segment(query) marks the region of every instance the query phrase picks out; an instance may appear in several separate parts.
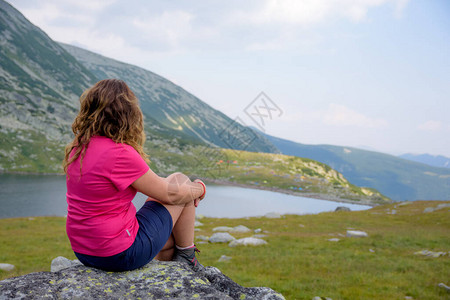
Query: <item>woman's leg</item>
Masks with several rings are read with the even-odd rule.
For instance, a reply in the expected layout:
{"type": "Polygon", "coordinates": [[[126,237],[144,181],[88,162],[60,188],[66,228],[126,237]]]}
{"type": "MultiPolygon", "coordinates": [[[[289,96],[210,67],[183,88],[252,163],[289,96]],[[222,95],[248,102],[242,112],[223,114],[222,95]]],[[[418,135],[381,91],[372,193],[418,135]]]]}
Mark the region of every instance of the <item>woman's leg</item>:
{"type": "MultiPolygon", "coordinates": [[[[185,205],[168,205],[160,202],[169,212],[172,217],[173,225],[172,235],[169,238],[165,245],[154,259],[167,261],[172,260],[173,254],[174,256],[175,246],[178,246],[182,248],[192,246],[194,243],[194,236],[195,214],[195,207],[192,202],[185,205]]],[[[150,198],[146,201],[156,201],[150,198]]]]}

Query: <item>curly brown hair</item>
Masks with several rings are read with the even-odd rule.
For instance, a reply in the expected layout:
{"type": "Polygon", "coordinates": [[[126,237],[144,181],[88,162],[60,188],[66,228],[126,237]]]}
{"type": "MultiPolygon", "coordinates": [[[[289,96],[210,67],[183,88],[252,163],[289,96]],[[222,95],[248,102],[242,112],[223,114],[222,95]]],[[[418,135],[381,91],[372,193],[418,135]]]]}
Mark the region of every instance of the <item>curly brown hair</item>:
{"type": "Polygon", "coordinates": [[[80,98],[80,110],[72,125],[72,130],[75,136],[73,141],[66,146],[65,151],[65,157],[63,163],[64,172],[67,173],[68,166],[81,155],[80,162],[80,175],[81,169],[82,161],[92,136],[104,136],[110,138],[117,143],[124,143],[133,147],[141,156],[148,163],[148,157],[143,148],[145,137],[143,115],[137,98],[124,81],[116,79],[107,79],[98,82],[82,94],[80,98]],[[71,152],[75,149],[74,155],[70,156],[71,152]]]}

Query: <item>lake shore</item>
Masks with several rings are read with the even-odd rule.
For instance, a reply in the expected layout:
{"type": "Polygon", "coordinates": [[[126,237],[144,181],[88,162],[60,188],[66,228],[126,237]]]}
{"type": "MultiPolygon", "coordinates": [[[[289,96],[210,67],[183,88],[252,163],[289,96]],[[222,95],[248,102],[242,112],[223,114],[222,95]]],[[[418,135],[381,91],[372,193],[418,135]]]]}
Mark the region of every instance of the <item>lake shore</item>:
{"type": "Polygon", "coordinates": [[[252,189],[264,190],[286,194],[296,196],[330,201],[342,203],[365,205],[373,207],[380,205],[381,204],[376,204],[363,200],[359,201],[341,198],[337,196],[328,194],[312,193],[302,192],[298,192],[291,190],[284,189],[272,187],[252,185],[250,184],[244,184],[226,180],[221,179],[217,179],[205,178],[204,182],[218,185],[233,186],[252,189]]]}
{"type": "MultiPolygon", "coordinates": [[[[303,197],[336,202],[371,206],[373,207],[381,204],[371,203],[364,199],[360,201],[342,198],[335,195],[316,193],[298,192],[291,190],[272,187],[253,185],[249,184],[245,184],[227,180],[222,179],[204,178],[204,182],[220,185],[236,186],[239,187],[253,189],[264,190],[281,193],[289,195],[303,197]]],[[[21,172],[0,172],[0,174],[5,175],[29,175],[38,176],[42,175],[47,176],[66,176],[61,173],[55,173],[21,172]]],[[[168,175],[162,174],[159,176],[166,176],[168,175]]]]}

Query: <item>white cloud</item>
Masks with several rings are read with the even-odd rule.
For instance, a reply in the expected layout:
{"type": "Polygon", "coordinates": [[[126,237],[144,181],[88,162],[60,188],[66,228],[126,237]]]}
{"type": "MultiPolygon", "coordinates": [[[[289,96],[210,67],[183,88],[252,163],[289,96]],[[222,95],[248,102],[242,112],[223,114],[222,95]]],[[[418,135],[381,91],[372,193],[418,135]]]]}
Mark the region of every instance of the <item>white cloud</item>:
{"type": "Polygon", "coordinates": [[[340,127],[355,127],[362,128],[383,129],[389,127],[389,122],[381,118],[374,118],[354,110],[342,105],[331,103],[326,109],[320,110],[312,110],[305,108],[298,107],[295,109],[287,109],[287,115],[283,119],[289,122],[294,122],[303,121],[309,123],[317,123],[319,122],[327,126],[340,127]],[[296,113],[290,113],[290,111],[294,111],[296,113]]]}
{"type": "Polygon", "coordinates": [[[433,131],[433,132],[441,130],[443,126],[441,122],[440,121],[430,120],[429,120],[419,125],[418,124],[417,128],[424,131],[433,131]]]}
{"type": "Polygon", "coordinates": [[[361,113],[344,106],[332,103],[329,106],[322,119],[324,123],[328,125],[339,126],[350,126],[368,128],[385,128],[388,126],[388,122],[386,120],[379,118],[372,118],[361,113]]]}
{"type": "Polygon", "coordinates": [[[409,0],[267,0],[261,9],[252,11],[242,11],[236,12],[233,16],[234,20],[244,23],[253,23],[257,24],[268,23],[281,23],[297,25],[309,25],[316,24],[329,19],[338,18],[343,18],[358,22],[366,19],[369,9],[383,5],[387,3],[391,3],[395,5],[395,13],[399,16],[409,0]]]}

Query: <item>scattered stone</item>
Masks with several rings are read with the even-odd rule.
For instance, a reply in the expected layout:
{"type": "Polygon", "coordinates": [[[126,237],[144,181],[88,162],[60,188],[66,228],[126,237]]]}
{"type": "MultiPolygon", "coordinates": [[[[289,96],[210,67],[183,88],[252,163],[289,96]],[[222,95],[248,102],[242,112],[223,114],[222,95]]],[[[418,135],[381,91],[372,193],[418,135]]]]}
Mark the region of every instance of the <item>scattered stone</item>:
{"type": "Polygon", "coordinates": [[[251,232],[251,230],[247,227],[243,225],[239,225],[237,226],[233,228],[232,228],[231,232],[236,233],[244,233],[251,232]]]}
{"type": "Polygon", "coordinates": [[[375,253],[375,250],[371,249],[369,249],[369,252],[374,253],[375,253]]]}
{"type": "Polygon", "coordinates": [[[225,255],[222,255],[218,260],[218,262],[227,262],[231,260],[233,258],[225,255]]]}
{"type": "Polygon", "coordinates": [[[229,245],[230,247],[243,246],[254,246],[267,244],[268,243],[264,240],[257,238],[252,237],[249,237],[240,239],[230,242],[229,245]]]}
{"type": "Polygon", "coordinates": [[[197,220],[201,220],[205,218],[205,216],[200,214],[196,215],[195,216],[196,221],[197,220]]]}
{"type": "Polygon", "coordinates": [[[351,209],[347,207],[343,206],[339,206],[335,209],[336,213],[338,211],[351,211],[351,209]]]}
{"type": "Polygon", "coordinates": [[[194,228],[194,231],[197,232],[202,231],[200,228],[194,228]]]}
{"type": "Polygon", "coordinates": [[[228,226],[221,226],[213,228],[213,232],[219,231],[220,232],[229,232],[233,230],[233,228],[228,226]]]}
{"type": "Polygon", "coordinates": [[[337,242],[341,240],[338,238],[330,238],[332,239],[328,239],[328,241],[333,242],[337,242]]]}
{"type": "Polygon", "coordinates": [[[6,263],[0,263],[0,270],[7,271],[7,272],[12,271],[15,267],[14,265],[6,263]]]}
{"type": "Polygon", "coordinates": [[[142,268],[126,272],[107,272],[81,265],[67,268],[57,272],[39,272],[0,281],[0,299],[41,299],[45,298],[58,299],[152,299],[192,299],[196,298],[201,299],[285,299],[282,295],[267,287],[246,288],[239,285],[226,276],[218,269],[214,267],[206,267],[205,271],[195,272],[191,270],[183,264],[178,262],[162,262],[154,260],[142,268]]]}
{"type": "Polygon", "coordinates": [[[262,232],[262,229],[260,228],[256,229],[255,228],[254,233],[257,233],[255,234],[262,232]]]}
{"type": "Polygon", "coordinates": [[[70,260],[64,257],[60,256],[59,256],[52,260],[51,265],[51,272],[57,272],[64,269],[74,266],[80,265],[82,264],[79,260],[75,259],[76,260],[70,260]]]}
{"type": "Polygon", "coordinates": [[[194,226],[197,227],[204,226],[202,225],[204,224],[199,221],[195,220],[195,222],[194,226]]]}
{"type": "Polygon", "coordinates": [[[401,203],[397,205],[399,206],[404,206],[409,205],[413,202],[407,201],[403,202],[401,202],[401,203]]]}
{"type": "Polygon", "coordinates": [[[426,213],[434,212],[435,208],[431,207],[426,207],[428,208],[425,208],[423,212],[426,213]]]}
{"type": "Polygon", "coordinates": [[[439,287],[443,288],[447,290],[447,292],[450,292],[450,287],[443,283],[439,283],[438,286],[439,287]]]}
{"type": "Polygon", "coordinates": [[[196,236],[196,240],[203,241],[209,241],[209,237],[204,235],[198,235],[200,236],[196,236]]]}
{"type": "Polygon", "coordinates": [[[405,296],[405,298],[403,299],[408,300],[413,300],[413,297],[409,296],[405,296]]]}
{"type": "Polygon", "coordinates": [[[273,212],[269,212],[271,213],[267,213],[264,217],[269,218],[281,218],[281,214],[273,212]]]}
{"type": "Polygon", "coordinates": [[[217,232],[219,233],[215,233],[209,238],[209,242],[214,243],[227,243],[231,241],[234,241],[235,239],[233,236],[226,232],[217,232]]]}
{"type": "Polygon", "coordinates": [[[368,237],[368,234],[366,232],[354,230],[347,230],[347,232],[346,236],[349,237],[368,237]]]}
{"type": "Polygon", "coordinates": [[[449,207],[450,209],[450,203],[441,203],[443,204],[439,204],[436,208],[435,210],[438,210],[449,207]]]}
{"type": "Polygon", "coordinates": [[[332,298],[326,297],[321,297],[317,296],[312,299],[313,300],[332,300],[332,298]]]}
{"type": "Polygon", "coordinates": [[[30,217],[29,216],[28,220],[32,221],[36,219],[34,217],[30,217]]]}
{"type": "Polygon", "coordinates": [[[447,255],[447,252],[435,252],[427,250],[421,250],[423,251],[418,251],[413,254],[417,255],[421,255],[429,257],[438,258],[438,257],[447,255]]]}
{"type": "Polygon", "coordinates": [[[444,203],[440,204],[435,207],[428,207],[424,209],[424,213],[428,213],[445,208],[450,207],[450,203],[444,203]]]}
{"type": "Polygon", "coordinates": [[[300,224],[298,224],[298,226],[304,228],[305,226],[306,225],[300,224]]]}

